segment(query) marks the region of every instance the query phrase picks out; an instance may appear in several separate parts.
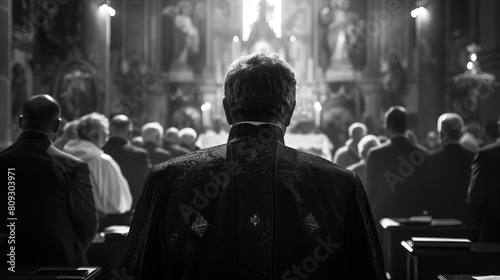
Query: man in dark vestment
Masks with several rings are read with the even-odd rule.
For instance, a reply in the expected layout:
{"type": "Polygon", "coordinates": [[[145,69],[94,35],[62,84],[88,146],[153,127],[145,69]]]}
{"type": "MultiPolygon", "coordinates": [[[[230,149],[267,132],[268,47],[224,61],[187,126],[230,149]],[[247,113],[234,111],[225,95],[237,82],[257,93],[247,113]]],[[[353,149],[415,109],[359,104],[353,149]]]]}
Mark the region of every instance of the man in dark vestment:
{"type": "Polygon", "coordinates": [[[2,213],[1,217],[8,225],[0,230],[1,235],[15,237],[7,240],[1,240],[1,262],[4,266],[11,259],[7,254],[14,254],[15,265],[60,265],[79,266],[87,264],[86,252],[94,237],[97,229],[97,215],[89,175],[89,169],[87,163],[54,147],[52,143],[61,121],[59,104],[49,95],[36,95],[25,101],[19,121],[22,132],[17,141],[0,153],[0,167],[9,177],[5,185],[3,201],[14,201],[2,213]]]}
{"type": "Polygon", "coordinates": [[[166,150],[161,147],[162,141],[163,131],[163,127],[157,122],[152,122],[146,124],[142,127],[141,132],[144,142],[144,147],[148,152],[150,158],[153,165],[169,160],[172,157],[170,152],[166,150]]]}
{"type": "MultiPolygon", "coordinates": [[[[471,167],[471,175],[467,201],[471,203],[476,221],[480,226],[480,230],[478,239],[482,242],[500,242],[500,138],[495,142],[484,147],[480,150],[475,158],[471,167]]],[[[500,133],[500,119],[497,123],[500,133]]]]}
{"type": "Polygon", "coordinates": [[[430,215],[435,218],[455,218],[464,221],[472,221],[472,215],[470,206],[466,204],[466,196],[470,173],[470,166],[475,154],[461,145],[459,140],[464,130],[464,123],[462,117],[455,113],[445,113],[438,118],[437,127],[438,135],[441,148],[430,155],[429,159],[430,169],[430,188],[429,190],[432,195],[428,198],[430,215]]]}
{"type": "Polygon", "coordinates": [[[126,115],[118,115],[112,118],[110,126],[110,137],[106,144],[103,146],[102,150],[113,158],[119,165],[123,175],[127,180],[133,199],[132,209],[134,209],[136,205],[149,171],[151,167],[151,163],[149,158],[148,153],[145,149],[131,145],[129,140],[132,130],[132,123],[126,115]]]}
{"type": "Polygon", "coordinates": [[[296,100],[296,82],[294,74],[286,63],[275,54],[253,54],[241,57],[231,64],[225,78],[223,103],[228,123],[232,126],[227,144],[196,151],[155,166],[150,173],[134,215],[122,264],[127,274],[140,279],[298,279],[385,279],[384,265],[376,228],[361,181],[353,172],[341,168],[327,160],[286,146],[283,140],[286,128],[290,123],[296,100]]]}
{"type": "Polygon", "coordinates": [[[427,193],[427,188],[429,180],[429,171],[427,151],[422,147],[410,142],[405,133],[407,129],[407,118],[406,111],[403,107],[397,106],[393,106],[387,110],[385,114],[384,125],[390,140],[371,150],[367,162],[367,181],[366,192],[376,221],[386,217],[408,217],[421,214],[425,209],[425,202],[428,198],[427,193]]]}

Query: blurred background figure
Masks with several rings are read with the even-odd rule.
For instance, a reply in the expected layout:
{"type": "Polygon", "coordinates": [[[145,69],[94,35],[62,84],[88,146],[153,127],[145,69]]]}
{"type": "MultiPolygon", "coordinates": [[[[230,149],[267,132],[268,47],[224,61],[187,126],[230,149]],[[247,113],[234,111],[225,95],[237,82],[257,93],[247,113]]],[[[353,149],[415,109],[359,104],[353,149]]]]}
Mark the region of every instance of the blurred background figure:
{"type": "Polygon", "coordinates": [[[455,218],[461,220],[472,220],[472,213],[465,201],[470,174],[470,166],[474,157],[475,153],[462,146],[459,141],[464,131],[464,122],[461,116],[455,113],[445,113],[438,118],[437,125],[439,148],[429,156],[430,174],[430,192],[428,208],[430,215],[436,218],[455,218]]]}
{"type": "Polygon", "coordinates": [[[77,127],[77,132],[79,139],[70,140],[64,147],[64,151],[69,153],[83,160],[88,163],[90,171],[90,178],[93,188],[93,195],[97,211],[99,215],[99,227],[101,229],[108,225],[108,215],[116,216],[116,224],[129,224],[125,213],[131,210],[133,200],[128,183],[123,175],[119,166],[111,156],[103,152],[102,148],[106,142],[109,132],[109,123],[107,118],[103,115],[99,113],[93,112],[82,117],[79,121],[77,127]]]}
{"type": "MultiPolygon", "coordinates": [[[[405,134],[408,128],[407,112],[405,108],[400,106],[393,106],[387,110],[384,116],[384,124],[389,141],[375,148],[371,149],[367,160],[366,173],[366,192],[371,205],[374,217],[378,221],[383,218],[406,218],[416,215],[421,215],[426,208],[426,203],[428,196],[427,190],[428,186],[429,168],[427,156],[427,152],[411,142],[405,134]]],[[[380,234],[382,229],[378,223],[380,234]]]]}
{"type": "Polygon", "coordinates": [[[133,124],[127,116],[120,114],[122,115],[117,115],[112,118],[110,128],[110,137],[103,147],[103,151],[114,159],[119,166],[128,183],[131,194],[133,198],[132,209],[134,209],[137,202],[150,169],[151,168],[151,164],[147,150],[130,144],[130,139],[133,129],[133,124]]]}
{"type": "Polygon", "coordinates": [[[144,147],[148,152],[150,158],[153,165],[169,160],[172,157],[170,151],[166,150],[161,147],[163,134],[163,127],[157,122],[151,122],[146,124],[142,127],[141,132],[144,142],[144,147]]]}
{"type": "Polygon", "coordinates": [[[379,146],[381,143],[378,137],[374,135],[366,135],[359,141],[358,146],[360,161],[351,165],[346,168],[355,172],[360,178],[364,185],[366,185],[366,161],[368,157],[371,148],[379,146]]]}
{"type": "Polygon", "coordinates": [[[186,148],[182,147],[179,143],[180,143],[179,131],[178,129],[174,127],[170,127],[165,131],[163,141],[163,147],[171,153],[172,158],[186,154],[190,152],[191,151],[186,148]]]}
{"type": "Polygon", "coordinates": [[[346,142],[345,146],[339,148],[335,153],[333,158],[333,162],[344,168],[353,164],[360,160],[358,149],[358,145],[360,140],[366,135],[367,131],[366,127],[363,123],[357,122],[352,124],[349,128],[348,132],[349,138],[346,142]]]}
{"type": "MultiPolygon", "coordinates": [[[[500,242],[500,190],[499,186],[500,178],[500,141],[496,141],[480,150],[475,158],[471,168],[471,177],[468,192],[467,202],[470,203],[473,210],[475,220],[480,226],[478,241],[483,242],[500,242]]],[[[497,123],[500,133],[500,118],[497,123]]]]}
{"type": "Polygon", "coordinates": [[[475,121],[472,121],[465,125],[465,131],[459,141],[464,147],[475,153],[477,153],[482,145],[481,140],[481,128],[480,124],[475,121]]]}
{"type": "Polygon", "coordinates": [[[78,122],[78,120],[74,120],[69,122],[68,122],[64,125],[63,129],[63,133],[61,137],[60,137],[54,142],[54,146],[60,150],[62,151],[64,147],[65,144],[71,140],[79,138],[78,137],[76,129],[78,122]]]}
{"type": "Polygon", "coordinates": [[[491,121],[486,122],[483,132],[483,143],[484,145],[488,145],[497,141],[498,141],[499,137],[500,137],[498,128],[497,123],[497,121],[493,120],[489,120],[491,121]]]}
{"type": "Polygon", "coordinates": [[[145,148],[144,147],[144,140],[142,136],[134,136],[131,140],[131,144],[137,147],[145,148]]]}
{"type": "Polygon", "coordinates": [[[196,132],[193,128],[187,127],[182,129],[179,132],[179,145],[189,150],[190,151],[195,151],[201,149],[194,143],[196,143],[197,137],[198,137],[196,132]]]}

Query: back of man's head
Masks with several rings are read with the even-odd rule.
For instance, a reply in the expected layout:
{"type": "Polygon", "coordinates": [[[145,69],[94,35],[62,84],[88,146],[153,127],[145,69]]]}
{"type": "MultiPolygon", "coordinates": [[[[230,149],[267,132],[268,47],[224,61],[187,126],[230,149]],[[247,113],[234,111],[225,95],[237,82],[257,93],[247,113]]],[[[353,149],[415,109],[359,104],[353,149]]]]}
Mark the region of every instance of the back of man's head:
{"type": "Polygon", "coordinates": [[[60,109],[58,102],[54,98],[50,96],[45,94],[37,95],[30,98],[24,102],[23,107],[22,114],[19,121],[20,122],[20,126],[23,130],[30,129],[39,130],[48,133],[54,133],[58,130],[60,121],[59,117],[60,109]]]}
{"type": "Polygon", "coordinates": [[[109,123],[107,118],[103,115],[97,112],[93,112],[82,117],[81,118],[78,123],[77,128],[78,138],[89,141],[93,143],[99,147],[102,147],[105,143],[109,134],[109,123]]]}
{"type": "Polygon", "coordinates": [[[370,134],[365,136],[359,141],[358,145],[358,149],[359,157],[365,159],[368,157],[368,153],[372,147],[375,147],[381,144],[381,143],[380,139],[376,136],[370,134]]]}
{"type": "Polygon", "coordinates": [[[353,143],[357,145],[361,139],[365,136],[367,132],[367,128],[364,124],[359,122],[355,122],[348,128],[349,137],[353,139],[353,143]]]}
{"type": "Polygon", "coordinates": [[[464,130],[464,122],[461,116],[455,113],[444,113],[438,118],[437,125],[437,131],[440,137],[440,141],[443,143],[447,141],[458,141],[462,135],[464,130]]]}
{"type": "Polygon", "coordinates": [[[112,137],[116,137],[123,138],[128,140],[129,137],[132,131],[132,123],[126,115],[120,114],[115,116],[111,119],[110,126],[110,136],[112,137]]]}
{"type": "Polygon", "coordinates": [[[396,134],[402,134],[406,132],[407,126],[407,115],[406,110],[404,107],[398,106],[392,106],[386,111],[385,116],[385,126],[387,131],[396,134]]]}
{"type": "Polygon", "coordinates": [[[156,122],[151,122],[144,125],[141,130],[141,134],[143,138],[144,143],[148,143],[149,142],[153,143],[157,145],[161,145],[161,138],[163,134],[163,128],[160,123],[156,122]]]}
{"type": "Polygon", "coordinates": [[[288,64],[276,54],[264,54],[260,53],[243,56],[237,59],[230,65],[225,77],[224,86],[224,106],[229,125],[244,121],[279,122],[288,127],[295,106],[296,92],[296,84],[295,75],[288,64]]]}
{"type": "Polygon", "coordinates": [[[171,127],[167,129],[164,134],[164,142],[169,143],[179,144],[179,130],[175,127],[171,127]]]}
{"type": "Polygon", "coordinates": [[[181,145],[189,148],[193,147],[195,143],[197,138],[197,134],[195,130],[193,128],[187,127],[182,129],[179,132],[179,140],[181,145]]]}

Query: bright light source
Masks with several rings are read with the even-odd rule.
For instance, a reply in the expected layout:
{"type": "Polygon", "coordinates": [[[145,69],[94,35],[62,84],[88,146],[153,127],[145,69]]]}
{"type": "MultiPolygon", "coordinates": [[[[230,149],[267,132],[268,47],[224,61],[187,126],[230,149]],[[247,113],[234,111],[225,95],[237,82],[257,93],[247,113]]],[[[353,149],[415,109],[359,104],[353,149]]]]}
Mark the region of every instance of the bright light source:
{"type": "Polygon", "coordinates": [[[470,57],[471,61],[473,61],[473,62],[477,60],[477,55],[474,53],[472,53],[470,57]]]}
{"type": "Polygon", "coordinates": [[[211,103],[209,102],[205,102],[205,103],[201,105],[201,109],[202,111],[206,111],[210,109],[211,107],[211,103]]]}
{"type": "Polygon", "coordinates": [[[108,5],[106,4],[102,4],[99,8],[99,9],[101,12],[105,12],[110,16],[112,17],[116,15],[116,13],[115,9],[114,9],[108,5]]]}
{"type": "Polygon", "coordinates": [[[290,35],[290,42],[292,42],[292,43],[296,41],[296,37],[292,35],[291,37],[290,35]]]}
{"type": "Polygon", "coordinates": [[[411,15],[414,19],[415,18],[419,16],[427,13],[427,9],[421,6],[411,11],[411,15]]]}
{"type": "Polygon", "coordinates": [[[314,103],[314,109],[319,112],[320,111],[322,110],[322,104],[321,106],[320,101],[319,103],[318,101],[314,103]]]}
{"type": "Polygon", "coordinates": [[[233,38],[233,42],[235,43],[239,42],[239,37],[238,36],[234,36],[233,38]]]}
{"type": "Polygon", "coordinates": [[[473,63],[472,62],[468,62],[467,65],[467,69],[471,70],[472,68],[473,70],[473,63]]]}

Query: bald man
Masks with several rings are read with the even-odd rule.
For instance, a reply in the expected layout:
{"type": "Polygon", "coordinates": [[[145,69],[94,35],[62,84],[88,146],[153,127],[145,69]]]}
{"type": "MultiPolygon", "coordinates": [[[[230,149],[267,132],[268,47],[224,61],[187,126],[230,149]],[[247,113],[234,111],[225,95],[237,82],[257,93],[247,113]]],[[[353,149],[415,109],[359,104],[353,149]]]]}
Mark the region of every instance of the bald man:
{"type": "Polygon", "coordinates": [[[2,218],[10,227],[2,227],[2,233],[16,238],[2,241],[0,259],[4,265],[13,259],[6,254],[15,254],[15,265],[60,265],[79,266],[87,264],[86,251],[95,235],[97,224],[97,217],[89,175],[89,168],[85,162],[54,147],[52,143],[61,121],[59,104],[50,95],[36,95],[26,101],[23,106],[23,114],[18,118],[22,132],[15,143],[0,153],[0,167],[9,176],[3,194],[3,201],[13,201],[9,212],[1,210],[2,218]]]}
{"type": "Polygon", "coordinates": [[[147,176],[151,167],[151,162],[147,150],[135,146],[130,143],[130,139],[133,129],[133,125],[131,121],[127,116],[121,114],[113,117],[110,124],[110,137],[106,144],[101,148],[104,152],[112,157],[118,164],[123,174],[128,182],[133,199],[132,209],[134,209],[138,200],[147,176]]]}

